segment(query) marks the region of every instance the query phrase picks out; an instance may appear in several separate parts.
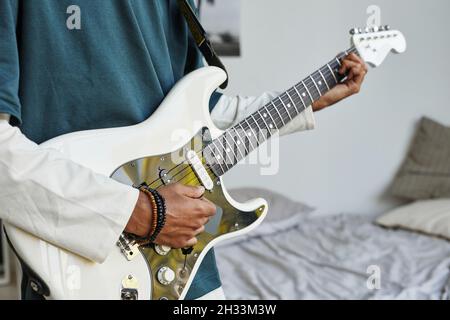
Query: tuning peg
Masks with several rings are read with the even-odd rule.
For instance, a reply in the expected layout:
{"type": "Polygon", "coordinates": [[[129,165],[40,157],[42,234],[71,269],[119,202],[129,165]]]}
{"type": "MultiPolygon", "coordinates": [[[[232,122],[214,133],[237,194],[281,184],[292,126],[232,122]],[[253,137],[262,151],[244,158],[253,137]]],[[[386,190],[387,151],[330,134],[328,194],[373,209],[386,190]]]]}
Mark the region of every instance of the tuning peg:
{"type": "Polygon", "coordinates": [[[386,26],[382,27],[384,31],[388,31],[392,28],[388,25],[384,25],[386,26]]]}
{"type": "Polygon", "coordinates": [[[360,33],[359,29],[357,28],[353,28],[350,30],[350,34],[352,35],[356,35],[360,33]]]}
{"type": "Polygon", "coordinates": [[[378,32],[379,31],[379,27],[378,26],[374,26],[371,28],[371,32],[378,32]]]}
{"type": "Polygon", "coordinates": [[[364,30],[365,33],[368,33],[372,30],[368,27],[366,27],[364,30]]]}

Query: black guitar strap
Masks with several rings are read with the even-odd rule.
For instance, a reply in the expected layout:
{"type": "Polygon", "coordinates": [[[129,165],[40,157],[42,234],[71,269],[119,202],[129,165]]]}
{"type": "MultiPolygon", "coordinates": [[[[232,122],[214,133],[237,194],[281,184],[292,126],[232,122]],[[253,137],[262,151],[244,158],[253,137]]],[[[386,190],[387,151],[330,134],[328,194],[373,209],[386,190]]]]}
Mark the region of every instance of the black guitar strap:
{"type": "MultiPolygon", "coordinates": [[[[187,0],[177,0],[181,12],[186,20],[192,35],[198,47],[205,59],[208,65],[218,67],[225,71],[228,74],[225,67],[218,56],[214,50],[212,45],[207,36],[206,32],[199,21],[193,10],[189,4],[187,0]]],[[[228,78],[219,88],[224,89],[228,86],[228,78]]]]}

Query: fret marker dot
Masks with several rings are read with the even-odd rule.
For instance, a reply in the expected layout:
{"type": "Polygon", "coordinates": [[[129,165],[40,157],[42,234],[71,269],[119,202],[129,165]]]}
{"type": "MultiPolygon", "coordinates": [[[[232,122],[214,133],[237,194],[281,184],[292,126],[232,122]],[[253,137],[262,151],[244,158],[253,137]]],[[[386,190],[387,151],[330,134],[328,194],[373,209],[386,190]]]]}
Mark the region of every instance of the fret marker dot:
{"type": "Polygon", "coordinates": [[[269,126],[272,130],[273,126],[271,123],[269,126]]]}
{"type": "Polygon", "coordinates": [[[225,150],[228,152],[232,151],[228,148],[225,150]]]}
{"type": "Polygon", "coordinates": [[[264,113],[263,116],[266,117],[267,117],[267,113],[264,113]]]}
{"type": "Polygon", "coordinates": [[[241,144],[240,141],[237,141],[237,145],[240,145],[241,144]]]}
{"type": "Polygon", "coordinates": [[[287,107],[290,108],[291,106],[291,104],[287,104],[287,107]]]}
{"type": "Polygon", "coordinates": [[[250,136],[253,134],[250,132],[247,133],[249,137],[250,136]]]}
{"type": "Polygon", "coordinates": [[[220,155],[217,155],[216,157],[219,161],[221,159],[220,155]]]}
{"type": "Polygon", "coordinates": [[[320,85],[322,85],[322,82],[320,81],[317,83],[320,85]]]}
{"type": "Polygon", "coordinates": [[[306,93],[302,93],[302,96],[305,97],[306,97],[306,93]]]}

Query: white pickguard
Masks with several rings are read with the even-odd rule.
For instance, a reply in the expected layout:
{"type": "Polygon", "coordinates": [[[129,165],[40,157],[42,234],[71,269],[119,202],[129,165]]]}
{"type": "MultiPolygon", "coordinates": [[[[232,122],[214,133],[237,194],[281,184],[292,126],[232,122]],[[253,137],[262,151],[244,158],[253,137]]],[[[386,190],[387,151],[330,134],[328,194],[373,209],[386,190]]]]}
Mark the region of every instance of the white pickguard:
{"type": "MultiPolygon", "coordinates": [[[[57,137],[41,145],[42,147],[58,149],[76,162],[108,177],[120,166],[132,160],[172,152],[183,146],[203,127],[208,127],[213,139],[221,135],[222,131],[215,127],[210,117],[208,105],[211,94],[225,79],[226,75],[220,68],[207,67],[195,71],[184,78],[175,86],[157,110],[149,119],[135,126],[77,132],[57,137]],[[147,139],[148,143],[143,143],[143,139],[147,139]]],[[[35,237],[11,225],[4,225],[7,233],[16,251],[26,264],[40,276],[51,289],[50,299],[120,299],[123,279],[130,274],[137,278],[139,286],[139,299],[151,299],[151,278],[145,259],[141,256],[129,261],[125,259],[118,247],[114,248],[104,263],[98,264],[87,260],[35,237]]],[[[256,227],[267,213],[267,203],[262,199],[256,199],[243,204],[233,200],[225,191],[226,198],[235,207],[243,211],[252,211],[261,206],[265,206],[262,218],[246,229],[222,236],[209,243],[208,249],[218,242],[247,232],[256,227]]],[[[192,276],[181,296],[185,296],[192,280],[192,276]]],[[[202,260],[207,251],[204,250],[198,260],[202,260]]],[[[191,274],[195,275],[198,268],[198,264],[191,274]]]]}

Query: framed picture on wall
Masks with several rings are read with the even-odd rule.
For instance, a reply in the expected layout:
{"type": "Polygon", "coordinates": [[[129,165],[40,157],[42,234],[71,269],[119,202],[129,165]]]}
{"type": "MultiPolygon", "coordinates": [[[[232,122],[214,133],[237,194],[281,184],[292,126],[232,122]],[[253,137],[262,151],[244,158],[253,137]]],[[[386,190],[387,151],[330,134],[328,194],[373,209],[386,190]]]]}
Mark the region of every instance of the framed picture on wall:
{"type": "Polygon", "coordinates": [[[4,232],[1,220],[0,221],[0,285],[5,285],[9,283],[10,281],[10,268],[9,257],[7,249],[7,242],[5,238],[4,232]]]}

